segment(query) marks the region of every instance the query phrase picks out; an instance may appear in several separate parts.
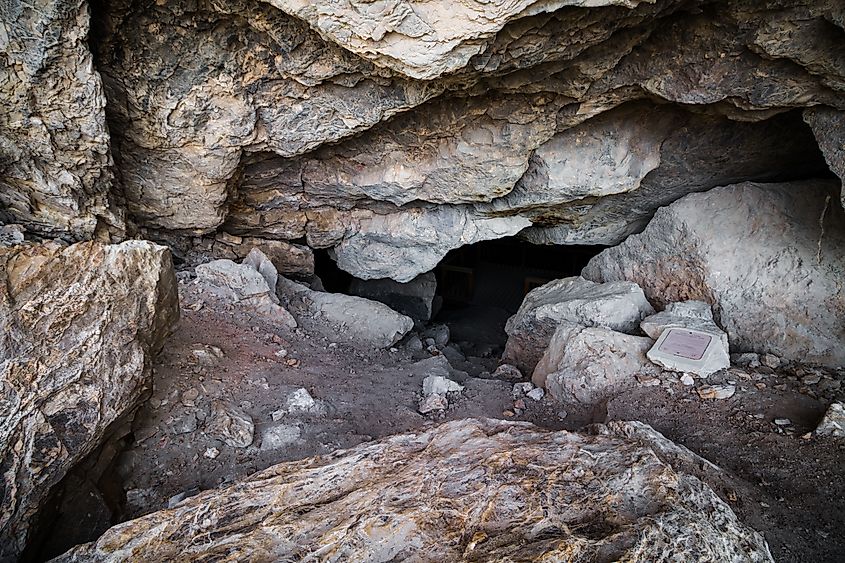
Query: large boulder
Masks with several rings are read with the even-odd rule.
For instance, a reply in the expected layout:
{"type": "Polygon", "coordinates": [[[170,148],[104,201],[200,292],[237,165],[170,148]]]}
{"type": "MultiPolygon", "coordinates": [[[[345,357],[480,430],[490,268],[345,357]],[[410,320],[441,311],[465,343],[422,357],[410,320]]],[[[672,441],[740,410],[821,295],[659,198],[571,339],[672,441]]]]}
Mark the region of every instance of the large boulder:
{"type": "Polygon", "coordinates": [[[558,325],[565,322],[592,327],[604,327],[621,332],[633,332],[637,330],[642,319],[654,312],[640,287],[630,282],[599,284],[580,277],[571,277],[550,282],[528,293],[516,314],[509,319],[505,328],[508,338],[502,361],[516,366],[524,373],[531,373],[545,350],[558,325]]]}
{"type": "Polygon", "coordinates": [[[586,327],[570,323],[560,323],[532,376],[532,380],[537,386],[545,387],[548,393],[558,401],[594,405],[620,393],[626,389],[637,385],[636,376],[654,377],[662,371],[647,359],[647,352],[654,343],[650,338],[628,335],[601,327],[586,327]]]}
{"type": "Polygon", "coordinates": [[[151,386],[152,359],[178,318],[177,285],[168,249],[140,240],[110,246],[89,242],[65,247],[55,243],[0,248],[0,442],[0,561],[15,557],[26,547],[32,522],[53,487],[60,482],[69,470],[104,441],[110,428],[129,417],[151,386]]]}
{"type": "Polygon", "coordinates": [[[598,560],[772,562],[764,537],[741,524],[729,506],[699,479],[683,470],[708,463],[639,422],[615,422],[593,428],[594,435],[545,431],[528,424],[485,419],[451,421],[426,431],[397,435],[324,456],[279,464],[228,487],[203,492],[165,510],[114,526],[95,542],[79,546],[54,560],[58,562],[113,562],[129,560],[238,560],[289,561],[312,557],[341,561],[461,561],[560,560],[584,562],[598,560]]]}
{"type": "Polygon", "coordinates": [[[326,336],[354,344],[378,348],[387,348],[393,346],[413,328],[414,324],[412,319],[395,311],[386,305],[360,297],[312,290],[303,285],[280,276],[277,290],[283,300],[301,321],[305,318],[318,320],[317,328],[323,331],[326,336]]]}
{"type": "Polygon", "coordinates": [[[818,180],[776,184],[745,183],[717,188],[704,193],[689,195],[658,211],[644,232],[594,257],[583,271],[583,277],[599,282],[628,280],[640,285],[651,302],[662,307],[673,301],[698,300],[712,304],[716,321],[724,328],[735,351],[768,352],[790,360],[836,366],[845,364],[845,332],[841,320],[845,314],[845,290],[841,282],[845,273],[845,212],[834,202],[839,188],[838,182],[818,180]]]}

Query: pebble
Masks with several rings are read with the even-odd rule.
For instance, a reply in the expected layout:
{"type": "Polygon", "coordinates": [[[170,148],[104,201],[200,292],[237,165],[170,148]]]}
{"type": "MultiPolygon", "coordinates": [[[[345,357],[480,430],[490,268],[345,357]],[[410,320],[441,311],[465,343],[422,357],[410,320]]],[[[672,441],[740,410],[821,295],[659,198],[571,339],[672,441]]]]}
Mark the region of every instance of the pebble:
{"type": "Polygon", "coordinates": [[[444,411],[448,406],[448,401],[445,395],[434,393],[423,398],[419,405],[419,412],[422,414],[426,414],[435,411],[444,411]]]}
{"type": "Polygon", "coordinates": [[[517,367],[509,364],[501,364],[493,373],[493,377],[509,381],[518,381],[523,379],[523,375],[517,367]]]}
{"type": "Polygon", "coordinates": [[[195,402],[199,396],[199,391],[195,388],[190,388],[182,393],[181,397],[181,401],[183,405],[191,407],[195,406],[195,402]]]}
{"type": "Polygon", "coordinates": [[[690,386],[694,385],[695,381],[693,377],[689,374],[688,373],[684,373],[681,378],[680,380],[682,384],[686,386],[690,386]]]}
{"type": "Polygon", "coordinates": [[[534,385],[530,382],[522,382],[514,384],[512,391],[512,395],[515,399],[526,395],[534,389],[534,385]]]}
{"type": "Polygon", "coordinates": [[[734,385],[708,385],[697,388],[698,395],[703,399],[727,399],[731,397],[735,394],[736,388],[734,385]]]}
{"type": "Polygon", "coordinates": [[[515,415],[516,414],[512,411],[510,410],[506,410],[501,414],[506,417],[514,417],[515,415]]]}
{"type": "Polygon", "coordinates": [[[777,369],[781,364],[781,360],[778,356],[771,354],[767,354],[760,355],[760,363],[763,365],[772,369],[777,369]]]}
{"type": "Polygon", "coordinates": [[[774,420],[774,424],[778,426],[788,426],[792,424],[792,421],[788,418],[778,418],[774,420]]]}
{"type": "Polygon", "coordinates": [[[519,399],[515,401],[514,402],[514,408],[517,410],[524,410],[526,407],[525,403],[523,399],[519,399]]]}
{"type": "Polygon", "coordinates": [[[286,349],[282,348],[275,352],[274,355],[279,358],[283,358],[287,356],[288,352],[286,349]]]}
{"type": "Polygon", "coordinates": [[[203,456],[209,459],[216,459],[219,455],[220,453],[218,449],[214,447],[210,447],[205,450],[203,456]]]}
{"type": "Polygon", "coordinates": [[[527,397],[528,397],[535,401],[541,401],[545,395],[545,391],[541,388],[535,388],[527,393],[527,397]]]}

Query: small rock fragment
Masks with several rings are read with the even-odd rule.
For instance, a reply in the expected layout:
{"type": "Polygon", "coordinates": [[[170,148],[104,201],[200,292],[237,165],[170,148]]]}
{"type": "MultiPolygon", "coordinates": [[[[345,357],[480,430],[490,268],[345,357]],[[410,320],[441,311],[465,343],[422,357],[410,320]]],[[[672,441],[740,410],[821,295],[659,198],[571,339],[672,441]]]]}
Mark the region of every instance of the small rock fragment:
{"type": "Polygon", "coordinates": [[[708,385],[697,388],[698,395],[703,399],[727,399],[731,397],[735,394],[736,389],[734,385],[708,385]]]}
{"type": "Polygon", "coordinates": [[[430,375],[423,380],[423,395],[428,396],[434,394],[445,395],[450,392],[460,392],[465,388],[461,385],[445,377],[438,375],[430,375]]]}
{"type": "Polygon", "coordinates": [[[525,395],[534,401],[538,401],[542,400],[545,395],[544,389],[540,388],[534,388],[525,395]]]}
{"type": "Polygon", "coordinates": [[[205,450],[205,451],[203,455],[205,458],[212,459],[212,460],[217,458],[220,454],[219,450],[215,447],[210,447],[205,450]]]}
{"type": "Polygon", "coordinates": [[[205,344],[196,344],[192,347],[191,354],[194,360],[200,365],[207,367],[212,367],[218,364],[225,355],[221,348],[216,346],[205,344]]]}
{"type": "Polygon", "coordinates": [[[780,426],[788,426],[792,424],[792,421],[788,418],[778,418],[773,421],[775,425],[780,426]]]}
{"type": "Polygon", "coordinates": [[[690,386],[694,385],[695,381],[693,377],[688,373],[684,373],[681,377],[680,380],[682,384],[686,386],[690,386]]]}
{"type": "Polygon", "coordinates": [[[191,407],[195,406],[195,402],[199,396],[199,391],[195,388],[191,388],[181,393],[181,403],[185,406],[191,407]]]}
{"type": "Polygon", "coordinates": [[[512,395],[515,399],[526,395],[534,389],[533,383],[529,382],[522,382],[514,384],[512,391],[512,395]]]}
{"type": "Polygon", "coordinates": [[[448,406],[448,401],[445,395],[434,393],[425,397],[420,401],[419,408],[419,412],[422,414],[426,414],[435,411],[444,411],[448,406]]]}
{"type": "Polygon", "coordinates": [[[766,353],[759,357],[759,361],[763,365],[772,369],[777,369],[781,364],[781,360],[778,356],[771,354],[766,353]]]}
{"type": "Polygon", "coordinates": [[[517,367],[509,364],[502,364],[493,372],[492,376],[493,378],[502,379],[506,381],[518,381],[523,379],[523,375],[517,367]]]}
{"type": "Polygon", "coordinates": [[[829,436],[841,438],[845,437],[845,405],[841,402],[834,402],[828,408],[822,420],[815,430],[815,434],[821,436],[829,436]]]}
{"type": "Polygon", "coordinates": [[[254,437],[254,424],[252,418],[248,414],[231,404],[217,400],[212,403],[211,419],[206,428],[206,433],[210,436],[216,438],[233,447],[244,448],[252,444],[254,437]]]}
{"type": "Polygon", "coordinates": [[[306,414],[319,415],[325,414],[326,410],[325,404],[321,401],[315,400],[305,388],[298,388],[292,392],[286,397],[284,406],[271,414],[273,421],[278,421],[286,415],[306,414]]]}
{"type": "Polygon", "coordinates": [[[260,449],[263,451],[270,451],[282,449],[296,443],[300,439],[301,431],[297,425],[293,424],[283,424],[281,425],[271,426],[265,429],[261,434],[261,444],[260,449]]]}

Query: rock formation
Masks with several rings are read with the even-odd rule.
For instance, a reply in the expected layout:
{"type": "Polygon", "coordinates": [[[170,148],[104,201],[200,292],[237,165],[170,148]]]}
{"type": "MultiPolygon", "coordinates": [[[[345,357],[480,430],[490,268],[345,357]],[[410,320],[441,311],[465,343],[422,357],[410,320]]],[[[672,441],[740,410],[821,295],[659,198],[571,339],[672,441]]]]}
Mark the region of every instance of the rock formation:
{"type": "Polygon", "coordinates": [[[116,246],[89,242],[65,247],[56,243],[0,248],[0,275],[3,289],[0,293],[0,391],[0,500],[0,559],[12,558],[25,548],[31,524],[50,491],[66,473],[103,441],[109,429],[132,413],[151,386],[151,361],[178,317],[177,286],[168,249],[145,241],[127,241],[116,246]]]}
{"type": "Polygon", "coordinates": [[[835,198],[839,186],[834,182],[814,181],[778,184],[746,183],[718,188],[705,193],[689,195],[658,211],[643,233],[629,237],[625,242],[596,256],[582,272],[585,278],[603,282],[627,280],[639,284],[650,300],[660,307],[671,301],[698,300],[712,304],[717,322],[726,330],[733,351],[768,352],[787,359],[838,367],[845,362],[842,319],[845,310],[845,292],[841,284],[845,270],[845,217],[835,198]]]}
{"type": "Polygon", "coordinates": [[[763,537],[740,524],[731,510],[709,487],[681,468],[708,463],[639,422],[616,422],[594,428],[595,435],[542,431],[528,424],[474,418],[446,423],[424,432],[400,435],[325,456],[277,465],[227,488],[205,491],[172,507],[111,528],[96,542],[76,547],[55,561],[163,560],[222,557],[243,560],[295,560],[310,556],[339,560],[415,560],[428,561],[536,559],[656,561],[669,556],[684,560],[773,561],[763,537]]]}

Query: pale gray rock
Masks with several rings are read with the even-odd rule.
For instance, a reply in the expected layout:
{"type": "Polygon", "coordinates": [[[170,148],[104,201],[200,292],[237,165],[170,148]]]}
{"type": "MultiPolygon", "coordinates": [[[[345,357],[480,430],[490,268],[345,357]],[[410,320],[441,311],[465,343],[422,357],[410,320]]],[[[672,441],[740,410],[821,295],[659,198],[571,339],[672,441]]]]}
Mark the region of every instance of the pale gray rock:
{"type": "Polygon", "coordinates": [[[306,21],[322,35],[328,37],[345,48],[371,60],[379,66],[387,67],[417,79],[429,80],[463,68],[473,56],[483,53],[493,37],[508,21],[544,12],[550,12],[565,6],[622,6],[633,8],[639,4],[639,0],[520,0],[514,1],[496,0],[480,4],[464,0],[457,1],[411,2],[404,0],[380,4],[357,0],[345,0],[328,6],[302,0],[267,0],[274,5],[306,21]]]}
{"type": "Polygon", "coordinates": [[[283,424],[279,425],[274,425],[266,427],[261,433],[261,442],[260,449],[263,451],[272,451],[284,449],[293,445],[299,442],[301,437],[301,429],[296,424],[283,424]]]}
{"type": "Polygon", "coordinates": [[[667,304],[664,310],[643,320],[640,325],[644,333],[657,341],[665,330],[673,328],[694,330],[711,336],[714,340],[713,344],[709,347],[700,365],[690,365],[688,361],[677,362],[670,356],[663,354],[656,354],[651,349],[648,355],[649,359],[667,369],[680,372],[689,372],[704,377],[730,367],[729,337],[713,320],[712,309],[708,303],[693,300],[667,304]]]}
{"type": "Polygon", "coordinates": [[[835,402],[830,404],[822,420],[818,425],[815,431],[815,435],[826,436],[830,436],[838,438],[845,438],[845,404],[839,402],[835,402]]]}
{"type": "Polygon", "coordinates": [[[594,405],[637,385],[636,375],[656,376],[662,371],[650,362],[645,355],[654,342],[649,338],[628,335],[602,327],[587,327],[567,322],[561,322],[554,333],[545,352],[533,372],[532,377],[534,384],[545,389],[556,401],[594,405]]]}
{"type": "Polygon", "coordinates": [[[430,320],[433,312],[433,305],[437,284],[436,277],[432,271],[418,276],[410,281],[405,283],[396,282],[390,279],[366,280],[354,279],[350,286],[349,292],[354,295],[381,302],[395,310],[410,317],[415,320],[426,321],[430,320]]]}
{"type": "Polygon", "coordinates": [[[835,367],[845,363],[845,350],[842,346],[841,318],[845,315],[845,291],[841,284],[845,270],[845,215],[839,206],[830,204],[838,184],[822,180],[776,184],[741,183],[687,196],[658,212],[644,232],[630,237],[622,244],[598,254],[582,272],[585,278],[603,282],[626,280],[640,284],[648,298],[657,305],[686,300],[700,300],[713,304],[714,315],[728,334],[732,349],[776,354],[785,360],[814,363],[835,367]]]}
{"type": "Polygon", "coordinates": [[[31,524],[54,485],[58,484],[73,467],[107,440],[109,430],[127,422],[152,386],[151,362],[179,317],[177,286],[168,249],[145,241],[129,241],[115,246],[89,242],[65,246],[52,242],[0,248],[0,410],[0,552],[0,560],[14,560],[27,545],[31,524]]]}
{"type": "Polygon", "coordinates": [[[515,235],[532,223],[527,218],[515,216],[509,217],[488,217],[476,211],[471,206],[408,207],[384,215],[367,211],[350,212],[351,225],[348,231],[334,248],[333,253],[340,268],[362,279],[376,279],[389,277],[400,282],[407,282],[421,274],[432,270],[450,250],[472,243],[515,235]]]}
{"type": "Polygon", "coordinates": [[[701,399],[722,400],[733,397],[736,391],[736,386],[729,384],[722,384],[718,385],[708,385],[700,387],[696,390],[701,399]]]}
{"type": "Polygon", "coordinates": [[[273,301],[277,303],[278,299],[269,286],[264,276],[255,268],[247,264],[238,264],[230,260],[221,259],[199,265],[195,269],[198,282],[208,285],[213,292],[235,303],[258,296],[267,296],[273,301]]]}
{"type": "Polygon", "coordinates": [[[113,526],[98,541],[78,546],[56,559],[59,563],[71,561],[110,562],[138,556],[157,561],[206,557],[280,561],[300,558],[302,554],[330,551],[340,559],[352,561],[420,560],[425,561],[457,561],[471,557],[486,561],[515,559],[593,561],[608,553],[621,560],[652,561],[673,558],[686,561],[709,559],[733,563],[773,561],[764,537],[741,524],[729,506],[686,468],[714,466],[639,422],[617,422],[591,427],[592,435],[542,430],[526,423],[468,419],[448,422],[420,432],[397,435],[333,454],[276,465],[227,487],[202,492],[172,508],[113,526]],[[617,525],[613,534],[582,534],[585,526],[611,521],[617,525]],[[493,534],[510,538],[507,542],[489,541],[493,534]],[[207,539],[200,544],[194,539],[202,533],[207,539]],[[490,463],[503,458],[508,463],[490,463]]]}
{"type": "Polygon", "coordinates": [[[303,285],[279,276],[278,289],[279,294],[289,305],[294,314],[323,320],[319,328],[334,338],[339,338],[350,343],[381,348],[389,348],[403,338],[413,327],[413,319],[398,313],[384,304],[359,297],[340,294],[315,291],[303,285]]]}
{"type": "Polygon", "coordinates": [[[108,129],[105,114],[106,98],[88,46],[89,14],[85,0],[42,0],[22,2],[12,0],[0,4],[0,105],[0,203],[0,222],[18,222],[34,233],[80,240],[98,236],[122,235],[124,227],[122,210],[111,193],[113,178],[108,129]]]}
{"type": "Polygon", "coordinates": [[[803,115],[805,120],[810,126],[828,165],[831,171],[838,176],[843,185],[840,195],[841,204],[845,208],[845,111],[841,111],[828,107],[821,106],[805,109],[803,115]]]}
{"type": "Polygon", "coordinates": [[[634,332],[644,317],[654,312],[640,287],[631,282],[598,284],[577,276],[553,281],[529,292],[515,315],[508,320],[505,329],[508,339],[502,361],[515,365],[524,373],[532,372],[547,346],[557,326],[564,321],[585,326],[599,326],[622,332],[634,332]]]}
{"type": "Polygon", "coordinates": [[[265,280],[271,299],[278,304],[278,299],[276,295],[276,287],[278,280],[278,273],[272,261],[259,249],[253,248],[243,260],[242,265],[250,268],[258,272],[265,280]]]}
{"type": "Polygon", "coordinates": [[[12,224],[0,226],[0,246],[14,246],[23,243],[25,239],[25,230],[21,225],[12,224]]]}
{"type": "Polygon", "coordinates": [[[215,400],[212,404],[210,418],[205,428],[205,432],[208,436],[220,440],[230,446],[237,448],[246,448],[252,444],[254,437],[254,422],[250,415],[234,405],[225,401],[215,400]]]}
{"type": "Polygon", "coordinates": [[[458,383],[440,375],[429,375],[423,380],[422,387],[423,396],[428,396],[433,394],[442,395],[446,395],[449,393],[457,393],[463,391],[464,387],[458,383]]]}
{"type": "Polygon", "coordinates": [[[428,414],[434,412],[443,411],[448,408],[448,399],[446,395],[433,393],[433,394],[426,395],[420,400],[418,410],[422,414],[428,414]]]}
{"type": "Polygon", "coordinates": [[[305,388],[298,388],[287,395],[282,407],[271,414],[273,420],[277,421],[289,415],[301,415],[305,414],[312,415],[324,415],[326,412],[326,405],[321,401],[315,400],[305,388]]]}

